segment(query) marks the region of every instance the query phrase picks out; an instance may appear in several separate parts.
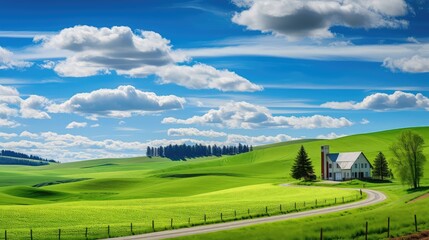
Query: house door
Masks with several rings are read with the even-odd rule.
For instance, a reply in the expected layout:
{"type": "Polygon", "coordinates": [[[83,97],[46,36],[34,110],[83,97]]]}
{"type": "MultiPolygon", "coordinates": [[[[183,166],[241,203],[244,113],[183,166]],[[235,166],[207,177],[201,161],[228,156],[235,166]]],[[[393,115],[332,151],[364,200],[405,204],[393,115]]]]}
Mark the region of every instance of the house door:
{"type": "Polygon", "coordinates": [[[337,181],[341,181],[342,179],[342,174],[340,173],[335,173],[335,177],[334,180],[337,181]]]}
{"type": "Polygon", "coordinates": [[[359,172],[359,178],[364,178],[364,172],[359,172]]]}

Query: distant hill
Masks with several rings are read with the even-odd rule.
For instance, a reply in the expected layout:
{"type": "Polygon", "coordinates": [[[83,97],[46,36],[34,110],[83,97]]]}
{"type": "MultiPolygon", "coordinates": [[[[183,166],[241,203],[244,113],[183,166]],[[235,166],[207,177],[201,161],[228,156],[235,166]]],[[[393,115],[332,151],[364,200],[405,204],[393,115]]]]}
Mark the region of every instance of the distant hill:
{"type": "Polygon", "coordinates": [[[29,155],[22,153],[17,152],[8,150],[1,150],[0,153],[0,165],[23,165],[36,166],[47,165],[50,163],[54,163],[57,161],[45,159],[38,156],[33,155],[29,155]]]}

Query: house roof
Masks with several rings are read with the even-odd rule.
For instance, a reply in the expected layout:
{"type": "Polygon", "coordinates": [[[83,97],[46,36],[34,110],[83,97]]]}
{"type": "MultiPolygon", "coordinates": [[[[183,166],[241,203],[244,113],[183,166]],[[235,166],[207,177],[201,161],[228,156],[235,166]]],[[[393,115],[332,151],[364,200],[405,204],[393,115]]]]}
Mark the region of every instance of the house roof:
{"type": "Polygon", "coordinates": [[[332,153],[327,155],[332,162],[336,162],[340,167],[342,169],[351,169],[354,163],[362,153],[363,152],[346,152],[344,153],[332,153]]]}

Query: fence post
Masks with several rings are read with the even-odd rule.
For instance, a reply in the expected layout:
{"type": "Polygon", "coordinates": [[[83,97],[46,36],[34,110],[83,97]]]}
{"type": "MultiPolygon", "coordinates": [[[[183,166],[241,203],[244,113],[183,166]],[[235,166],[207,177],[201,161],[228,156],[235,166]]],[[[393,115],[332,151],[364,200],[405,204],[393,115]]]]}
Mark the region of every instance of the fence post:
{"type": "Polygon", "coordinates": [[[296,212],[297,209],[297,206],[296,201],[294,205],[296,205],[294,207],[296,212]]]}
{"type": "Polygon", "coordinates": [[[387,234],[387,238],[391,237],[390,236],[390,217],[388,217],[388,221],[387,234]]]}
{"type": "Polygon", "coordinates": [[[342,197],[342,203],[344,203],[344,197],[342,197]]]}
{"type": "Polygon", "coordinates": [[[250,217],[250,209],[248,209],[248,214],[250,217]]]}
{"type": "Polygon", "coordinates": [[[415,229],[416,232],[418,232],[417,222],[417,218],[415,213],[414,217],[415,229]]]}
{"type": "Polygon", "coordinates": [[[237,213],[235,209],[234,212],[234,219],[237,219],[237,213]]]}
{"type": "Polygon", "coordinates": [[[191,221],[189,216],[188,221],[188,225],[191,225],[191,221]]]}
{"type": "Polygon", "coordinates": [[[110,225],[108,225],[108,230],[107,228],[108,232],[108,236],[110,239],[110,225]]]}
{"type": "Polygon", "coordinates": [[[282,213],[282,204],[280,204],[279,207],[280,209],[280,213],[282,213]]]}
{"type": "Polygon", "coordinates": [[[304,209],[306,205],[306,204],[305,200],[303,206],[304,204],[304,209]]]}
{"type": "Polygon", "coordinates": [[[334,204],[338,203],[337,202],[335,197],[335,201],[334,204]]]}
{"type": "Polygon", "coordinates": [[[223,222],[223,213],[221,212],[220,214],[221,222],[223,222]]]}
{"type": "Polygon", "coordinates": [[[323,238],[323,228],[321,228],[320,231],[320,240],[324,239],[323,238]]]}
{"type": "Polygon", "coordinates": [[[266,211],[266,215],[268,215],[268,207],[266,205],[265,211],[266,209],[265,213],[266,211]]]}
{"type": "Polygon", "coordinates": [[[317,208],[317,199],[315,199],[315,205],[317,208]]]}
{"type": "Polygon", "coordinates": [[[30,231],[30,239],[33,240],[33,232],[31,228],[30,231]]]}
{"type": "Polygon", "coordinates": [[[131,223],[130,226],[130,230],[132,235],[134,235],[133,228],[133,223],[131,223]]]}
{"type": "Polygon", "coordinates": [[[368,221],[366,221],[366,225],[365,236],[365,240],[369,239],[368,238],[368,221]]]}
{"type": "Polygon", "coordinates": [[[204,224],[206,224],[206,214],[204,214],[204,224]]]}
{"type": "Polygon", "coordinates": [[[85,234],[85,239],[88,239],[88,227],[86,227],[85,234]]]}
{"type": "Polygon", "coordinates": [[[59,229],[58,232],[58,240],[62,239],[61,238],[61,229],[59,229]]]}
{"type": "Polygon", "coordinates": [[[172,229],[173,227],[173,218],[171,218],[171,225],[170,223],[172,229]]]}
{"type": "Polygon", "coordinates": [[[154,232],[155,230],[155,224],[153,219],[152,221],[152,228],[154,232]]]}
{"type": "Polygon", "coordinates": [[[5,240],[7,240],[7,230],[5,230],[5,240]]]}

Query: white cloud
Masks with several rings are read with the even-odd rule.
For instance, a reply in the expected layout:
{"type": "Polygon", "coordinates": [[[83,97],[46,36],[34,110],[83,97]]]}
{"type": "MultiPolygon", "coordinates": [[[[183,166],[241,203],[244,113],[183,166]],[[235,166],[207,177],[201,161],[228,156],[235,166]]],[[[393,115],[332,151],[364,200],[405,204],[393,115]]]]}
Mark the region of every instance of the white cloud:
{"type": "Polygon", "coordinates": [[[22,125],[14,121],[2,118],[0,118],[0,127],[3,127],[14,128],[19,126],[22,125]]]}
{"type": "Polygon", "coordinates": [[[68,100],[60,104],[54,104],[49,107],[49,111],[55,113],[70,113],[87,114],[93,116],[116,117],[118,118],[129,117],[135,114],[142,114],[146,112],[152,112],[176,109],[182,109],[185,102],[184,99],[173,95],[159,96],[152,92],[143,92],[132,86],[120,86],[115,89],[101,89],[88,93],[80,93],[73,96],[68,100]]]}
{"type": "Polygon", "coordinates": [[[65,59],[56,63],[49,61],[41,67],[52,68],[61,76],[70,77],[84,77],[110,73],[114,70],[117,74],[135,77],[145,77],[149,75],[157,75],[160,79],[160,83],[172,83],[192,89],[217,89],[223,91],[260,91],[262,87],[254,84],[233,72],[226,70],[218,70],[208,65],[198,64],[191,66],[175,65],[190,60],[182,51],[173,51],[169,41],[156,32],[144,31],[133,32],[130,28],[125,26],[108,28],[99,28],[88,26],[76,26],[64,29],[59,34],[35,37],[35,41],[41,41],[44,51],[54,50],[65,50],[69,52],[65,59]]]}
{"type": "Polygon", "coordinates": [[[299,139],[300,138],[295,138],[285,134],[280,134],[273,136],[267,136],[263,135],[259,136],[249,136],[233,134],[229,134],[231,135],[228,135],[226,143],[229,145],[234,145],[240,143],[248,145],[252,145],[256,146],[261,145],[288,141],[295,140],[299,139]]]}
{"type": "Polygon", "coordinates": [[[390,69],[392,71],[399,71],[411,73],[425,73],[429,72],[429,57],[423,57],[419,55],[415,55],[411,57],[407,57],[396,59],[390,58],[386,58],[383,63],[383,66],[390,69]]]}
{"type": "Polygon", "coordinates": [[[57,63],[53,61],[49,60],[44,60],[42,64],[39,64],[39,68],[40,67],[43,69],[54,69],[57,63]]]}
{"type": "Polygon", "coordinates": [[[352,101],[346,102],[328,102],[321,105],[322,107],[334,109],[342,109],[359,110],[366,109],[379,111],[401,109],[416,109],[421,108],[429,110],[429,99],[420,93],[414,94],[400,91],[396,91],[392,94],[380,93],[376,93],[368,96],[364,98],[362,102],[356,102],[352,101]]]}
{"type": "Polygon", "coordinates": [[[160,83],[164,84],[169,83],[175,83],[190,89],[216,89],[222,91],[233,91],[248,92],[261,91],[263,87],[252,83],[248,80],[240,76],[233,72],[226,70],[219,70],[211,66],[203,64],[197,64],[192,66],[188,66],[170,65],[162,68],[156,73],[160,78],[160,83]]]}
{"type": "Polygon", "coordinates": [[[219,107],[219,109],[212,109],[202,116],[196,116],[186,119],[179,119],[171,117],[165,118],[163,119],[162,123],[167,124],[188,124],[213,125],[218,127],[235,128],[242,128],[247,129],[268,127],[285,128],[289,127],[299,129],[304,128],[308,129],[321,128],[337,128],[350,126],[354,124],[344,117],[338,118],[327,116],[318,115],[298,117],[294,116],[273,116],[269,110],[265,107],[244,102],[231,102],[219,107]]]}
{"type": "Polygon", "coordinates": [[[213,138],[223,137],[227,136],[227,134],[223,132],[219,132],[211,130],[207,130],[203,131],[195,128],[169,128],[167,132],[168,136],[182,136],[180,137],[187,136],[197,136],[213,138]]]}
{"type": "Polygon", "coordinates": [[[18,115],[18,110],[10,107],[6,104],[4,103],[0,103],[0,117],[3,118],[13,117],[18,115]]]}
{"type": "Polygon", "coordinates": [[[0,96],[19,96],[19,93],[16,88],[11,87],[7,86],[0,85],[0,96]]]}
{"type": "Polygon", "coordinates": [[[360,124],[365,125],[370,123],[370,121],[368,119],[364,118],[363,118],[360,123],[360,124]]]}
{"type": "Polygon", "coordinates": [[[39,138],[39,135],[34,133],[32,133],[28,131],[24,131],[18,136],[32,139],[36,139],[39,138]]]}
{"type": "Polygon", "coordinates": [[[87,126],[87,122],[79,122],[73,121],[69,123],[66,127],[66,129],[81,128],[83,128],[87,126]]]}
{"type": "Polygon", "coordinates": [[[92,128],[96,128],[100,126],[100,124],[93,124],[89,126],[92,128]]]}
{"type": "Polygon", "coordinates": [[[13,53],[4,48],[0,47],[0,71],[1,69],[5,69],[24,68],[29,67],[33,64],[25,61],[17,60],[13,53]]]}
{"type": "Polygon", "coordinates": [[[8,133],[0,132],[0,138],[7,139],[7,140],[11,138],[17,137],[18,135],[14,133],[8,133]]]}
{"type": "Polygon", "coordinates": [[[51,118],[48,113],[47,113],[40,109],[45,109],[50,106],[51,102],[46,98],[41,96],[36,95],[32,95],[26,99],[21,101],[20,108],[21,117],[25,118],[44,119],[49,119],[51,118]]]}
{"type": "Polygon", "coordinates": [[[337,134],[333,132],[330,133],[325,135],[319,135],[315,138],[320,139],[334,139],[344,137],[348,135],[342,134],[337,134]]]}
{"type": "Polygon", "coordinates": [[[407,27],[409,22],[396,18],[406,14],[408,9],[407,3],[403,0],[393,0],[389,1],[381,0],[330,0],[322,1],[310,0],[306,1],[296,0],[235,0],[236,5],[247,9],[235,14],[232,19],[234,23],[245,26],[250,30],[258,30],[264,32],[269,32],[279,35],[287,36],[290,40],[304,37],[319,38],[324,38],[333,37],[334,33],[331,32],[331,28],[337,26],[341,26],[353,28],[365,28],[365,29],[386,27],[391,28],[407,27]]]}

